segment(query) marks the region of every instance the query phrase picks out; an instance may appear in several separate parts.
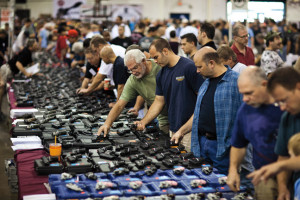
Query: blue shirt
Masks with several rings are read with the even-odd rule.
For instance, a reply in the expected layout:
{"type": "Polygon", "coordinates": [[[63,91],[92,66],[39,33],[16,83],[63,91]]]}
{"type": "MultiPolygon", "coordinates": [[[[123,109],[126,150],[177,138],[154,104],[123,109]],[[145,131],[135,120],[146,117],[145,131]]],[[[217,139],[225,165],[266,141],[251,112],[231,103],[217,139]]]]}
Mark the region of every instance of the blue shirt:
{"type": "Polygon", "coordinates": [[[282,113],[279,107],[275,107],[274,105],[263,105],[258,108],[255,108],[244,103],[238,111],[233,130],[232,134],[231,143],[233,147],[240,148],[246,147],[249,142],[253,145],[253,164],[256,169],[258,169],[265,165],[269,164],[277,160],[277,156],[274,151],[279,125],[282,113]]]}
{"type": "MultiPolygon", "coordinates": [[[[238,76],[239,74],[228,68],[225,74],[221,80],[218,84],[215,93],[214,100],[215,120],[216,124],[217,142],[217,158],[221,158],[230,148],[230,139],[233,126],[237,111],[242,102],[242,95],[239,93],[237,83],[238,76]]],[[[204,82],[200,88],[198,94],[197,101],[194,113],[193,124],[192,128],[191,149],[195,156],[200,157],[200,148],[198,136],[198,132],[199,114],[201,111],[200,106],[204,95],[208,87],[210,79],[208,77],[204,82]]]]}
{"type": "Polygon", "coordinates": [[[197,73],[195,65],[192,61],[184,57],[180,57],[179,61],[175,66],[171,67],[166,66],[161,69],[157,75],[156,80],[156,95],[160,96],[164,96],[165,102],[168,109],[168,118],[170,126],[170,131],[175,132],[183,125],[187,122],[192,115],[194,110],[197,97],[197,92],[199,88],[203,82],[202,76],[197,73]]]}

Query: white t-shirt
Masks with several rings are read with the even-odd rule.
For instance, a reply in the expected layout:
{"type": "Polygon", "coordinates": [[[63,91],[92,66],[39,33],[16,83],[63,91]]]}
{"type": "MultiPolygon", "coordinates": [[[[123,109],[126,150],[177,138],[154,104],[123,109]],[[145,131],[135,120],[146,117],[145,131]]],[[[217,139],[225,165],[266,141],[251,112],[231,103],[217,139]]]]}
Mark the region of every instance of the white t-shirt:
{"type": "Polygon", "coordinates": [[[240,74],[243,70],[247,68],[247,66],[243,64],[238,62],[239,63],[235,63],[237,64],[233,66],[232,70],[240,74]]]}
{"type": "MultiPolygon", "coordinates": [[[[98,72],[98,73],[108,76],[106,77],[111,79],[110,85],[115,85],[113,79],[113,64],[106,64],[102,59],[101,63],[100,68],[98,72]]],[[[112,44],[110,46],[117,57],[118,56],[119,56],[123,58],[125,57],[125,53],[126,49],[121,46],[112,44]]]]}
{"type": "Polygon", "coordinates": [[[197,38],[198,33],[198,29],[192,26],[187,26],[183,28],[182,28],[180,32],[180,37],[188,33],[193,33],[197,38]]]}

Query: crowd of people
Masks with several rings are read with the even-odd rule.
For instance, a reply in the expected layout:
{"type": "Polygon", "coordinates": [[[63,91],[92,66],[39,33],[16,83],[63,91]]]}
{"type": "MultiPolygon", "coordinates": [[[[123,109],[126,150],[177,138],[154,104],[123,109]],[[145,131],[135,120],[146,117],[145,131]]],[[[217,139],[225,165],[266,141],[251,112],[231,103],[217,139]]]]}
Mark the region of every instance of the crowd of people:
{"type": "MultiPolygon", "coordinates": [[[[107,135],[114,121],[126,106],[131,107],[129,111],[137,115],[140,109],[145,106],[147,111],[141,120],[135,122],[138,130],[144,130],[148,123],[155,121],[162,132],[171,136],[171,141],[182,144],[188,152],[192,152],[195,156],[204,158],[222,173],[228,174],[227,184],[234,191],[238,191],[241,184],[255,190],[255,199],[290,199],[294,192],[290,185],[291,171],[300,169],[299,156],[300,108],[300,57],[300,34],[297,24],[288,24],[284,21],[277,23],[270,18],[263,23],[256,21],[246,26],[242,23],[235,23],[232,30],[232,41],[229,41],[228,22],[219,20],[210,23],[196,21],[180,20],[150,21],[146,19],[138,22],[124,22],[120,15],[114,23],[85,23],[78,20],[24,21],[24,25],[20,30],[11,49],[15,55],[9,59],[7,55],[7,30],[0,30],[0,60],[3,64],[0,69],[0,97],[4,95],[7,81],[20,72],[30,78],[33,74],[26,72],[25,67],[32,62],[32,53],[36,51],[46,51],[55,55],[63,63],[67,63],[69,67],[82,70],[82,86],[76,90],[78,94],[88,95],[97,90],[102,90],[116,97],[117,102],[109,104],[112,108],[104,124],[99,129],[97,133],[107,135]],[[254,188],[248,178],[253,178],[254,188]]],[[[297,173],[293,173],[293,183],[300,177],[297,173]]],[[[0,118],[4,117],[2,111],[0,118]]]]}

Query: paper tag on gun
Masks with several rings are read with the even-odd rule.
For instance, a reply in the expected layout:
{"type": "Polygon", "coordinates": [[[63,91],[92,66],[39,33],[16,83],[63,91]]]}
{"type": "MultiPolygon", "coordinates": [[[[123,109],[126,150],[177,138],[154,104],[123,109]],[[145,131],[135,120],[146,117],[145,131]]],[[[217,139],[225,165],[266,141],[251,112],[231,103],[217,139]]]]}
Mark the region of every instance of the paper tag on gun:
{"type": "Polygon", "coordinates": [[[39,63],[37,63],[35,64],[30,67],[26,68],[26,72],[29,73],[34,74],[38,73],[40,69],[39,68],[39,63]]]}

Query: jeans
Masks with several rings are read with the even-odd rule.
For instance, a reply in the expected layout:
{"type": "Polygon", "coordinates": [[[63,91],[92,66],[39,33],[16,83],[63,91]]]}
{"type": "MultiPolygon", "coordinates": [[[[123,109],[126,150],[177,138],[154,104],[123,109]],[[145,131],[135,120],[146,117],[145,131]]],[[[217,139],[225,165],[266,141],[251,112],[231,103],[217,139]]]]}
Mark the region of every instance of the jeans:
{"type": "Polygon", "coordinates": [[[219,172],[226,175],[228,174],[229,164],[229,150],[222,158],[218,158],[216,157],[217,151],[217,140],[208,140],[205,136],[201,136],[199,137],[201,149],[200,156],[204,158],[206,162],[211,162],[216,169],[218,169],[219,172]]]}

